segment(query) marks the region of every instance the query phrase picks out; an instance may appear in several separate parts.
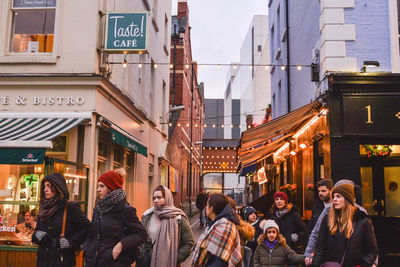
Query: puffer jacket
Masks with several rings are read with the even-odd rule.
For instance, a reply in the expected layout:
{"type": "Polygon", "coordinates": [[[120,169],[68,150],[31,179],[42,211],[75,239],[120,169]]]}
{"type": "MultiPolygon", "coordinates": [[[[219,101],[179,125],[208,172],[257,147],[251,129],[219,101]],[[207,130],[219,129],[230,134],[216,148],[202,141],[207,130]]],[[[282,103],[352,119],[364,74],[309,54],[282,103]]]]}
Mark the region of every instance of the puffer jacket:
{"type": "Polygon", "coordinates": [[[91,229],[85,248],[85,262],[87,267],[104,266],[111,266],[115,267],[120,266],[131,266],[131,263],[137,259],[138,247],[147,239],[147,234],[136,214],[136,209],[128,204],[125,198],[119,202],[108,212],[102,215],[95,208],[94,210],[91,229]],[[122,243],[123,249],[115,261],[112,255],[112,250],[118,242],[122,243]]]}
{"type": "Polygon", "coordinates": [[[261,235],[258,240],[258,246],[256,249],[254,257],[254,267],[283,267],[288,265],[286,264],[296,264],[303,263],[305,259],[304,255],[300,254],[296,254],[286,243],[285,238],[280,234],[278,234],[278,242],[273,249],[269,249],[265,243],[265,239],[264,235],[261,235]]]}
{"type": "MultiPolygon", "coordinates": [[[[177,257],[177,263],[178,265],[184,261],[188,258],[191,252],[191,250],[194,244],[193,234],[188,220],[184,217],[180,216],[179,215],[177,219],[178,221],[178,239],[179,241],[177,257]]],[[[142,217],[142,223],[145,229],[147,229],[151,216],[156,216],[153,211],[148,213],[146,211],[142,217]]]]}
{"type": "Polygon", "coordinates": [[[354,231],[349,240],[345,239],[344,232],[342,235],[339,230],[333,235],[331,235],[328,224],[328,214],[323,218],[318,236],[315,252],[313,259],[313,264],[318,266],[325,262],[330,261],[340,263],[345,252],[345,256],[343,264],[344,267],[351,267],[355,266],[368,267],[372,266],[378,254],[378,250],[373,228],[371,222],[366,214],[358,209],[357,209],[353,217],[353,227],[354,231]]]}
{"type": "Polygon", "coordinates": [[[292,204],[291,202],[286,205],[288,212],[279,218],[276,214],[277,210],[274,204],[271,209],[267,215],[266,214],[267,219],[272,219],[276,221],[279,227],[280,232],[285,238],[288,246],[294,250],[298,253],[303,252],[305,243],[306,233],[306,228],[304,223],[299,213],[299,209],[292,204]],[[297,242],[294,242],[291,236],[293,233],[297,234],[298,238],[297,242]]]}
{"type": "Polygon", "coordinates": [[[52,174],[46,177],[64,197],[63,202],[52,216],[47,221],[38,220],[35,232],[32,236],[32,242],[39,245],[37,256],[37,266],[55,266],[66,267],[75,266],[76,262],[76,258],[75,251],[80,249],[80,245],[85,241],[90,225],[90,222],[82,211],[79,204],[75,202],[66,202],[69,198],[69,194],[64,177],[60,174],[52,174]],[[67,205],[67,210],[65,230],[65,237],[68,241],[71,247],[64,249],[60,249],[60,238],[64,214],[65,205],[67,205]],[[38,230],[46,232],[49,235],[47,235],[39,241],[35,234],[38,230]]]}

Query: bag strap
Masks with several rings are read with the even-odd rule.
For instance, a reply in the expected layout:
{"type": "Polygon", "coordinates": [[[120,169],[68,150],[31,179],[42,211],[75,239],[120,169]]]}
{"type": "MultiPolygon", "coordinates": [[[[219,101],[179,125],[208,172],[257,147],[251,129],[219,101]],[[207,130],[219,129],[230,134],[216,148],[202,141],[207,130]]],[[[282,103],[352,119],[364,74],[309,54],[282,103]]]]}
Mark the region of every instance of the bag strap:
{"type": "Polygon", "coordinates": [[[64,238],[65,234],[66,219],[68,204],[70,201],[69,199],[66,204],[64,209],[63,218],[62,229],[60,237],[63,238],[64,238]]]}

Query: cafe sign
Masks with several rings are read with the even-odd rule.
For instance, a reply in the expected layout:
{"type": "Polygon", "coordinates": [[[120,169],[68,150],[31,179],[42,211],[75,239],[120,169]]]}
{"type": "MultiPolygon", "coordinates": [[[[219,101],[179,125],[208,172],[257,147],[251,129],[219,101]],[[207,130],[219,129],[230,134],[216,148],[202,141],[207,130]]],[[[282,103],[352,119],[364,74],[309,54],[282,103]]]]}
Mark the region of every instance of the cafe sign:
{"type": "Polygon", "coordinates": [[[119,53],[139,53],[147,51],[148,41],[147,35],[148,23],[148,13],[146,12],[139,13],[135,12],[122,13],[118,12],[111,12],[107,14],[106,26],[105,47],[106,52],[119,53]]]}

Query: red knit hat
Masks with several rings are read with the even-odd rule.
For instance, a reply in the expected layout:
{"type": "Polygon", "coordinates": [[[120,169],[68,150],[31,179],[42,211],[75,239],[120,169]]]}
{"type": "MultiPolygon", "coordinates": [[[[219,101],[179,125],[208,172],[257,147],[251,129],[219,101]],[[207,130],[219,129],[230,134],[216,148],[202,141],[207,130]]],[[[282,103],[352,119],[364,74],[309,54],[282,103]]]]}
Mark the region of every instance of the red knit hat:
{"type": "Polygon", "coordinates": [[[273,195],[273,200],[274,200],[278,197],[285,200],[286,203],[288,203],[288,197],[286,193],[281,191],[277,192],[273,195]]]}
{"type": "Polygon", "coordinates": [[[124,182],[123,178],[116,172],[114,170],[110,170],[100,175],[99,179],[98,177],[98,182],[103,182],[107,187],[113,191],[117,189],[122,189],[122,186],[124,182]]]}

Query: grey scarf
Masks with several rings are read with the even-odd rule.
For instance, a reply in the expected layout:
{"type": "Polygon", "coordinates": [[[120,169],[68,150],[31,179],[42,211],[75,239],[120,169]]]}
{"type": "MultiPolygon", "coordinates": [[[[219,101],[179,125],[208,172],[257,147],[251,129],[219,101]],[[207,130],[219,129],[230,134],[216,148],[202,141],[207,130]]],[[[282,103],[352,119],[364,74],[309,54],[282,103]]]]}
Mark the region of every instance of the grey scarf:
{"type": "Polygon", "coordinates": [[[277,209],[275,213],[277,217],[277,218],[281,218],[282,217],[288,213],[288,209],[286,207],[281,211],[280,211],[277,209]]]}
{"type": "Polygon", "coordinates": [[[180,215],[183,217],[188,218],[182,210],[175,207],[173,203],[173,199],[172,194],[168,188],[164,187],[165,191],[165,204],[160,208],[154,207],[154,216],[158,216],[161,221],[160,230],[152,251],[151,267],[165,266],[168,267],[175,267],[177,264],[177,255],[179,246],[178,233],[178,221],[176,217],[180,215]]]}
{"type": "Polygon", "coordinates": [[[116,190],[109,192],[103,199],[99,199],[97,202],[96,207],[95,207],[101,215],[102,215],[110,211],[115,205],[121,201],[126,198],[126,194],[124,190],[122,189],[116,189],[116,190]]]}

